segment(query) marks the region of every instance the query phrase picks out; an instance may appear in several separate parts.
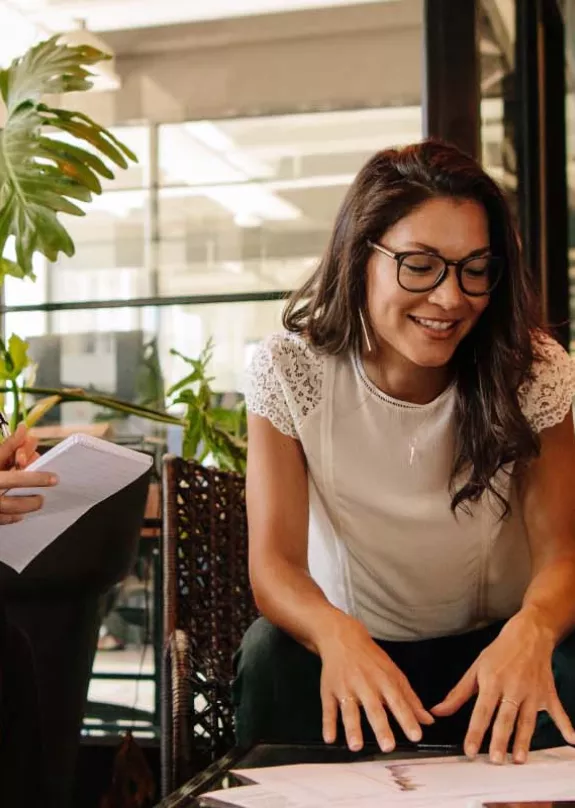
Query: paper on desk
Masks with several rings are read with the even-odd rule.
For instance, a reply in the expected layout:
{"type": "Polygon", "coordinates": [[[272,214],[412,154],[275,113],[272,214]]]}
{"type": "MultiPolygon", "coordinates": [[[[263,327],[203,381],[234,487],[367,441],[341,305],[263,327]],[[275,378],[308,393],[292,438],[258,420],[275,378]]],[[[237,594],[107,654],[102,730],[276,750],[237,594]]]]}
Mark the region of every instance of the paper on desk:
{"type": "Polygon", "coordinates": [[[40,492],[44,497],[44,505],[41,510],[27,515],[22,522],[0,526],[0,561],[20,572],[45,548],[90,509],[136,480],[149,469],[153,459],[147,455],[88,435],[76,434],[64,440],[29,466],[27,470],[40,470],[53,472],[59,476],[59,484],[53,488],[37,489],[13,489],[8,495],[16,496],[40,492]]]}
{"type": "MultiPolygon", "coordinates": [[[[278,808],[377,808],[385,801],[386,808],[433,808],[440,805],[455,808],[473,808],[487,801],[521,801],[575,799],[575,751],[568,746],[531,753],[528,763],[521,766],[513,765],[495,766],[484,755],[471,762],[463,758],[437,758],[371,761],[343,764],[307,764],[244,770],[251,780],[279,799],[278,808]]],[[[260,808],[261,791],[242,796],[245,787],[210,794],[211,798],[223,800],[229,805],[239,805],[243,808],[260,808]]],[[[276,808],[275,803],[269,802],[270,808],[276,808]]]]}

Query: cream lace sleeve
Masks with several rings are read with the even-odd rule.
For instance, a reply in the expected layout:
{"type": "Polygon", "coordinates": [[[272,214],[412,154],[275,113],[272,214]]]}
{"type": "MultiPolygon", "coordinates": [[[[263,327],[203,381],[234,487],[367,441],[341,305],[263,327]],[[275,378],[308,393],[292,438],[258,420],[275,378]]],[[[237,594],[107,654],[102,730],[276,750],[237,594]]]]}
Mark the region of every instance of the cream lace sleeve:
{"type": "Polygon", "coordinates": [[[524,414],[534,430],[538,432],[563,421],[572,405],[575,394],[575,363],[563,348],[549,336],[542,334],[537,337],[537,350],[541,358],[536,363],[534,369],[535,376],[533,381],[524,385],[519,392],[519,398],[524,414]]]}
{"type": "Polygon", "coordinates": [[[258,346],[247,373],[245,389],[246,404],[248,411],[266,418],[282,433],[293,438],[298,438],[298,431],[305,419],[319,402],[321,395],[322,369],[321,358],[316,355],[302,339],[290,334],[277,334],[267,339],[258,346]]]}

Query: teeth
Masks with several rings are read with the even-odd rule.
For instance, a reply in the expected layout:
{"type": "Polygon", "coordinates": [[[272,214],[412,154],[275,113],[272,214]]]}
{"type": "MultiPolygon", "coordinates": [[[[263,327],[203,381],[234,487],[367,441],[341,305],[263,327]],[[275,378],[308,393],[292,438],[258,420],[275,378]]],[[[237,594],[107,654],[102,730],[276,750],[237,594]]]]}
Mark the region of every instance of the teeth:
{"type": "Polygon", "coordinates": [[[449,329],[454,325],[455,321],[440,321],[414,317],[415,321],[427,327],[439,331],[445,331],[449,329]]]}

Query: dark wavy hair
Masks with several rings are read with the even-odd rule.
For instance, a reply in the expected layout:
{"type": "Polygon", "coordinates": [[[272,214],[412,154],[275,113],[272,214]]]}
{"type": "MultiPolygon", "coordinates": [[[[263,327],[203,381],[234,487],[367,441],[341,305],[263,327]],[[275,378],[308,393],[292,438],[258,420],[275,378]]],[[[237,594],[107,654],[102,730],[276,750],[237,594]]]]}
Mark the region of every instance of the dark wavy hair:
{"type": "Polygon", "coordinates": [[[445,143],[430,140],[403,148],[380,151],[369,160],[356,177],[339,210],[327,249],[311,278],[290,298],[282,318],[286,330],[303,335],[315,351],[335,355],[360,349],[362,341],[360,313],[366,306],[366,269],[370,251],[367,241],[378,242],[388,229],[428,199],[442,197],[477,201],[487,213],[491,251],[503,259],[504,273],[479,321],[458,347],[452,361],[457,382],[456,445],[450,483],[452,511],[477,501],[487,489],[502,506],[503,517],[509,513],[509,504],[493,484],[495,472],[513,462],[520,468],[540,451],[539,441],[522,412],[518,398],[519,386],[531,380],[532,367],[537,355],[532,336],[540,327],[530,276],[521,256],[520,244],[511,211],[500,188],[473,159],[445,143]]]}

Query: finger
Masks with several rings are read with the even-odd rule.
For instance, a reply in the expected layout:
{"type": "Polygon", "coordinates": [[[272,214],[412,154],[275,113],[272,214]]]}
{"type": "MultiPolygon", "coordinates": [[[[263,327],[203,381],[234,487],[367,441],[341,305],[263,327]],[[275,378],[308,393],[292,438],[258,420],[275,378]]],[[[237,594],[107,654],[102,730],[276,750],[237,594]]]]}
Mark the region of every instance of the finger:
{"type": "Polygon", "coordinates": [[[44,502],[44,498],[38,494],[33,496],[6,496],[0,497],[0,512],[4,514],[13,515],[24,514],[34,512],[41,509],[44,502]]]}
{"type": "Polygon", "coordinates": [[[337,734],[337,720],[338,710],[337,699],[331,694],[322,694],[322,733],[325,744],[331,744],[335,742],[337,734]]]}
{"type": "Polygon", "coordinates": [[[426,710],[421,701],[407,680],[406,681],[403,690],[404,695],[410,706],[416,718],[420,724],[431,725],[435,723],[435,720],[431,713],[426,710]]]}
{"type": "Polygon", "coordinates": [[[436,716],[443,717],[451,715],[461,708],[477,691],[476,669],[474,664],[464,675],[442,702],[431,709],[431,713],[436,716]]]}
{"type": "Polygon", "coordinates": [[[3,440],[0,444],[0,466],[5,466],[9,460],[13,458],[15,452],[22,444],[25,440],[27,435],[27,430],[24,424],[20,423],[14,433],[3,440]]]}
{"type": "Polygon", "coordinates": [[[384,706],[380,700],[372,697],[367,696],[361,700],[368,720],[372,728],[380,749],[386,753],[392,752],[395,747],[395,739],[388,720],[384,706]]]}
{"type": "Polygon", "coordinates": [[[491,762],[496,763],[500,763],[504,762],[509,747],[509,743],[517,721],[522,704],[517,700],[503,698],[500,702],[492,732],[489,753],[491,762]]]}
{"type": "Polygon", "coordinates": [[[28,434],[25,440],[21,447],[17,449],[15,456],[15,464],[18,468],[23,469],[37,456],[36,451],[38,440],[28,434]]]}
{"type": "Polygon", "coordinates": [[[415,743],[419,742],[422,738],[422,732],[421,727],[408,701],[405,697],[401,689],[395,688],[390,688],[388,684],[382,691],[385,691],[385,703],[396,719],[408,739],[415,743]]]}
{"type": "Polygon", "coordinates": [[[532,738],[535,730],[537,719],[537,706],[535,702],[531,700],[526,700],[521,706],[516,725],[516,731],[513,749],[513,761],[519,765],[526,762],[532,738]]]}
{"type": "Polygon", "coordinates": [[[22,515],[10,514],[6,514],[0,513],[0,525],[6,525],[22,521],[23,517],[22,515]]]}
{"type": "Polygon", "coordinates": [[[546,708],[549,715],[567,743],[571,744],[575,744],[575,732],[572,724],[566,712],[561,703],[554,687],[548,698],[546,708]]]}
{"type": "Polygon", "coordinates": [[[474,707],[466,736],[464,742],[464,752],[470,758],[474,758],[477,754],[482,744],[486,732],[490,725],[500,697],[499,691],[494,688],[483,687],[480,691],[479,696],[474,707]]]}
{"type": "Polygon", "coordinates": [[[45,472],[31,472],[23,470],[9,470],[0,473],[0,488],[4,489],[23,488],[50,487],[57,484],[58,480],[57,476],[51,473],[45,472]]]}
{"type": "Polygon", "coordinates": [[[355,751],[359,751],[363,745],[363,738],[361,728],[360,711],[359,706],[355,698],[347,696],[340,699],[340,706],[343,724],[344,726],[347,744],[350,750],[355,751]]]}

